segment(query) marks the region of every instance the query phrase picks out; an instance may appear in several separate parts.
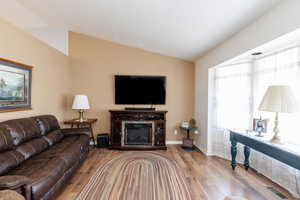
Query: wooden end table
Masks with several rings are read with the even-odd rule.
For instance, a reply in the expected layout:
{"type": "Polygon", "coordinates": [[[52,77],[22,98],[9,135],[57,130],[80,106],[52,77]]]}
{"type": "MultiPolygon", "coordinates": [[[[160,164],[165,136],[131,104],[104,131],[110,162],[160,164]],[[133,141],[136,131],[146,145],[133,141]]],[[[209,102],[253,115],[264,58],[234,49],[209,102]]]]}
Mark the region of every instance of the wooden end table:
{"type": "Polygon", "coordinates": [[[183,141],[182,148],[186,150],[193,150],[194,148],[193,140],[194,139],[190,138],[190,131],[196,131],[197,129],[198,128],[190,127],[183,127],[181,126],[180,128],[185,131],[186,131],[187,135],[187,137],[182,139],[184,140],[183,141]]]}
{"type": "Polygon", "coordinates": [[[75,119],[69,120],[64,122],[64,124],[69,125],[71,125],[71,128],[77,127],[78,128],[82,128],[87,127],[91,129],[91,133],[90,138],[93,142],[93,146],[95,146],[95,140],[93,132],[92,125],[97,122],[97,119],[96,118],[93,118],[89,119],[85,120],[87,121],[83,121],[81,122],[77,120],[79,119],[75,119]]]}

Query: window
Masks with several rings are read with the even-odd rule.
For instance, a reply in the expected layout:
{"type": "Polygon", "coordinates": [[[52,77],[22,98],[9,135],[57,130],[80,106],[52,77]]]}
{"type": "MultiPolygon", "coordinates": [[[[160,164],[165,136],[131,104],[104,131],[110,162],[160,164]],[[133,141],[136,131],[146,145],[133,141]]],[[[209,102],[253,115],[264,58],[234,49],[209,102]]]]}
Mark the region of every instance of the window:
{"type": "MultiPolygon", "coordinates": [[[[300,47],[294,47],[282,51],[273,53],[248,63],[244,63],[218,67],[215,68],[214,91],[214,111],[213,126],[220,130],[227,128],[232,128],[247,129],[251,128],[252,121],[253,117],[257,118],[261,117],[270,119],[270,122],[268,126],[270,132],[274,126],[274,118],[275,114],[270,112],[263,112],[258,110],[259,105],[265,92],[269,85],[289,85],[291,86],[296,97],[300,100],[300,47]]],[[[298,125],[300,121],[300,113],[290,114],[280,113],[279,126],[282,138],[288,142],[300,144],[300,126],[298,125]]]]}
{"type": "Polygon", "coordinates": [[[235,64],[235,65],[218,68],[215,73],[215,93],[216,123],[217,124],[216,128],[243,128],[248,127],[249,123],[248,123],[250,116],[250,107],[249,96],[251,92],[251,72],[250,74],[251,65],[248,63],[243,63],[241,64],[235,64]]]}
{"type": "MultiPolygon", "coordinates": [[[[225,129],[250,129],[252,126],[252,119],[260,116],[270,119],[272,123],[268,125],[269,130],[271,133],[274,126],[274,121],[275,113],[258,111],[258,107],[269,85],[280,84],[290,85],[300,104],[300,47],[294,47],[259,58],[246,63],[235,64],[217,67],[212,70],[214,78],[212,85],[212,102],[209,122],[212,145],[212,153],[223,158],[230,159],[230,146],[229,133],[225,129]]],[[[300,197],[300,175],[299,171],[275,160],[265,155],[253,150],[251,154],[251,166],[258,171],[287,189],[296,197],[300,197]]],[[[279,113],[279,126],[282,139],[292,143],[300,144],[300,113],[290,114],[279,113]]],[[[244,158],[242,145],[238,145],[238,152],[237,161],[242,163],[244,158]]]]}

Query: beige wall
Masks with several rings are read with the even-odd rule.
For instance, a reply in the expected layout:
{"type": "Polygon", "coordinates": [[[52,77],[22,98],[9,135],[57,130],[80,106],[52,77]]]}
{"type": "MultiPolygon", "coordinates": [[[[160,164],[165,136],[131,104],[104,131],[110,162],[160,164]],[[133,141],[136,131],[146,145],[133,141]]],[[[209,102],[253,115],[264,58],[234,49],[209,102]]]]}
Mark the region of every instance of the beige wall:
{"type": "Polygon", "coordinates": [[[41,114],[53,114],[57,116],[60,121],[67,117],[69,110],[67,107],[67,100],[66,96],[70,93],[70,72],[68,57],[67,57],[56,50],[37,40],[28,34],[3,21],[0,20],[0,57],[33,66],[32,91],[32,101],[33,109],[29,111],[25,111],[5,113],[0,113],[0,121],[11,119],[31,116],[41,114]]]}
{"type": "Polygon", "coordinates": [[[167,140],[179,140],[181,135],[175,135],[174,130],[181,121],[190,119],[194,114],[194,64],[175,58],[152,53],[139,49],[129,47],[75,33],[70,33],[69,57],[50,47],[31,36],[8,23],[0,20],[0,57],[33,66],[32,95],[32,101],[33,109],[28,111],[13,112],[7,113],[0,113],[0,121],[11,119],[31,116],[41,114],[53,114],[57,116],[60,121],[77,116],[76,112],[71,110],[72,99],[74,94],[84,93],[89,96],[92,109],[88,111],[87,116],[99,118],[99,122],[95,125],[95,134],[101,132],[109,132],[110,128],[109,114],[108,109],[122,109],[126,106],[114,105],[114,75],[118,74],[123,75],[162,75],[167,76],[167,94],[166,105],[158,107],[161,110],[165,110],[169,111],[167,115],[167,140]]]}
{"type": "Polygon", "coordinates": [[[167,88],[166,105],[159,107],[160,110],[167,110],[167,140],[172,141],[181,139],[181,134],[175,135],[174,130],[181,121],[190,119],[194,114],[194,64],[175,58],[147,52],[140,49],[133,48],[75,33],[70,33],[69,38],[69,47],[70,62],[72,70],[72,86],[74,94],[86,94],[89,96],[91,107],[87,114],[88,117],[95,117],[99,119],[99,123],[95,126],[96,133],[101,132],[109,132],[110,128],[109,109],[123,109],[126,105],[114,105],[114,75],[163,75],[167,77],[167,88]]]}

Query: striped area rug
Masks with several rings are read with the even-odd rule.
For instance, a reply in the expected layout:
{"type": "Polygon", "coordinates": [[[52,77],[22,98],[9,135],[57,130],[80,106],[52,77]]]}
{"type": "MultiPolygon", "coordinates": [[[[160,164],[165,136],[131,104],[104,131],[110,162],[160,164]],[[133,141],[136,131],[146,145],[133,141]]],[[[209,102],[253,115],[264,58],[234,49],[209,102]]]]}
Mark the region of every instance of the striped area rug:
{"type": "Polygon", "coordinates": [[[132,152],[125,152],[120,154],[100,167],[92,177],[88,183],[81,192],[77,198],[77,200],[191,200],[190,189],[185,179],[182,171],[173,160],[157,152],[145,152],[136,151],[132,152]]]}

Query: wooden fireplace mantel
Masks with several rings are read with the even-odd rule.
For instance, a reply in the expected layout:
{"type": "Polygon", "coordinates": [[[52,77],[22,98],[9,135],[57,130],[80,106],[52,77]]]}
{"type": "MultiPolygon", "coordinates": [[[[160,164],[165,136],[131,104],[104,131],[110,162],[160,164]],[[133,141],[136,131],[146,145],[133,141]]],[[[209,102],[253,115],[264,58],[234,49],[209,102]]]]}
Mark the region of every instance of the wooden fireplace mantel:
{"type": "Polygon", "coordinates": [[[140,150],[138,149],[144,150],[163,149],[167,149],[166,144],[166,115],[167,111],[157,110],[153,111],[147,110],[109,110],[111,117],[111,127],[110,148],[114,149],[129,150],[140,150]],[[154,136],[154,140],[153,145],[149,146],[142,145],[128,146],[122,146],[122,136],[123,132],[122,123],[125,121],[150,121],[154,123],[154,128],[153,132],[154,136]]]}

